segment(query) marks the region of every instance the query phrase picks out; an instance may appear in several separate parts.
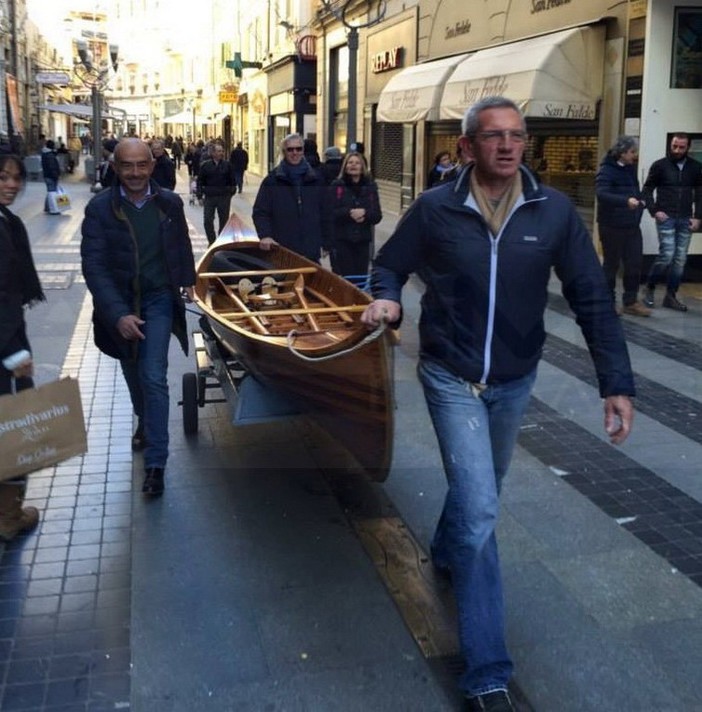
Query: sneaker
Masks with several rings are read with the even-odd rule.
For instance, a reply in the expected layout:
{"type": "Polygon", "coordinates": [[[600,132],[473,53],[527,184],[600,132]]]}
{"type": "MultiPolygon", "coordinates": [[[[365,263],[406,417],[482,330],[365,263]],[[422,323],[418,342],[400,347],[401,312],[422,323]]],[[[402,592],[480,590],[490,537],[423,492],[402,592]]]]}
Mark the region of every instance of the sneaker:
{"type": "Polygon", "coordinates": [[[646,287],[644,294],[643,303],[646,307],[652,308],[655,306],[654,301],[654,288],[650,287],[646,287]]]}
{"type": "Polygon", "coordinates": [[[503,690],[498,690],[466,699],[466,712],[517,712],[507,691],[503,690]]]}
{"type": "Polygon", "coordinates": [[[145,477],[142,488],[142,493],[153,496],[159,496],[163,494],[164,490],[164,468],[147,468],[145,477]]]}
{"type": "Polygon", "coordinates": [[[662,303],[663,307],[665,307],[676,311],[685,312],[688,310],[688,307],[683,303],[678,300],[675,294],[668,292],[665,296],[662,303]]]}
{"type": "Polygon", "coordinates": [[[648,308],[638,301],[631,304],[623,306],[622,311],[625,314],[642,317],[650,317],[652,313],[652,310],[648,308]]]}

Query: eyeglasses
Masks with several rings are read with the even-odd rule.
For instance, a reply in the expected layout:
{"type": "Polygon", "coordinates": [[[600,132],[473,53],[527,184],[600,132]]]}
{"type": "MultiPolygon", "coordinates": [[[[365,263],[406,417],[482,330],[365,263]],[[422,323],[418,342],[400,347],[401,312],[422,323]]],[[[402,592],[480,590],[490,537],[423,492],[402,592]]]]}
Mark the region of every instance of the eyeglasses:
{"type": "Polygon", "coordinates": [[[527,135],[526,131],[520,130],[508,130],[493,130],[481,132],[476,134],[479,139],[487,143],[496,143],[502,140],[506,141],[509,137],[514,143],[523,143],[527,140],[527,135]]]}
{"type": "Polygon", "coordinates": [[[287,152],[302,152],[304,147],[300,146],[289,146],[285,148],[286,153],[287,152]]]}

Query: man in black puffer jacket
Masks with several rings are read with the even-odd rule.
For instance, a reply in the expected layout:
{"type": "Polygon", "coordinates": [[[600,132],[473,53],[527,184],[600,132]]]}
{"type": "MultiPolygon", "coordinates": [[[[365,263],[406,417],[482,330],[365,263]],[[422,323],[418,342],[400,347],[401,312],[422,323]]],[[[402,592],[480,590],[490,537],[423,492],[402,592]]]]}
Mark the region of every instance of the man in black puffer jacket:
{"type": "Polygon", "coordinates": [[[282,159],[276,168],[262,181],[253,207],[252,216],[262,249],[269,250],[273,244],[280,244],[314,261],[319,262],[322,249],[329,250],[330,242],[332,213],[329,204],[326,183],[321,174],[310,166],[303,154],[304,149],[302,137],[298,134],[290,134],[281,141],[282,159]]]}
{"type": "Polygon", "coordinates": [[[654,292],[656,284],[663,279],[667,271],[667,291],[662,303],[664,307],[683,312],[687,312],[687,306],[678,300],[677,291],[681,283],[692,233],[700,229],[702,218],[702,164],[688,156],[690,137],[684,133],[674,133],[671,139],[668,155],[652,164],[643,188],[643,198],[650,213],[655,220],[659,242],[659,253],[649,272],[644,300],[646,307],[654,307],[654,292]]]}
{"type": "Polygon", "coordinates": [[[95,196],[87,205],[83,222],[81,250],[83,275],[93,298],[94,339],[98,348],[109,356],[119,359],[139,423],[132,441],[133,450],[144,448],[145,479],[141,490],[147,495],[160,495],[164,488],[164,471],[168,454],[168,424],[169,402],[167,372],[170,335],[174,332],[187,355],[188,343],[184,304],[179,291],[184,288],[191,296],[196,277],[192,250],[181,198],[150,180],[154,160],[148,145],[135,137],[121,140],[114,151],[114,167],[118,182],[95,196]]]}

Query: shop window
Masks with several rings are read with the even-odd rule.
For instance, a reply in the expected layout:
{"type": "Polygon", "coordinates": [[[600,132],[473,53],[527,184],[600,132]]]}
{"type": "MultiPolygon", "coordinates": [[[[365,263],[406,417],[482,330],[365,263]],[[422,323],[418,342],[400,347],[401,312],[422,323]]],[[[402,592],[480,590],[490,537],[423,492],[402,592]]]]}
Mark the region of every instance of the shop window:
{"type": "Polygon", "coordinates": [[[676,8],[675,13],[671,83],[671,88],[688,89],[697,89],[702,88],[702,8],[676,8]]]}
{"type": "Polygon", "coordinates": [[[399,123],[378,122],[375,126],[373,133],[372,172],[376,179],[399,182],[403,168],[402,158],[403,146],[403,125],[399,123]]]}

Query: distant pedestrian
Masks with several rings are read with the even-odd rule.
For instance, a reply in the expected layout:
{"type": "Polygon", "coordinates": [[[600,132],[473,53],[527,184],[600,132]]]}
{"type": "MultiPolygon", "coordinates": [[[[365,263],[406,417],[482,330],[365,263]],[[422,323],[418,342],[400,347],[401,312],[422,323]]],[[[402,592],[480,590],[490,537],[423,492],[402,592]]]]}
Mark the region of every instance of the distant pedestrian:
{"type": "Polygon", "coordinates": [[[234,174],[230,162],[224,159],[225,151],[224,146],[220,143],[210,144],[209,159],[201,163],[197,181],[196,194],[199,199],[204,199],[204,209],[203,218],[208,244],[212,244],[229,219],[232,196],[235,190],[234,174]],[[214,222],[215,211],[218,217],[218,229],[215,233],[214,222]]]}
{"type": "Polygon", "coordinates": [[[41,163],[44,180],[46,186],[47,192],[45,199],[44,212],[55,215],[60,214],[60,211],[56,209],[55,194],[58,190],[60,174],[60,165],[56,154],[54,141],[50,139],[46,141],[41,153],[41,163]]]}
{"type": "Polygon", "coordinates": [[[230,161],[234,174],[236,190],[241,194],[243,190],[244,177],[245,173],[248,168],[249,158],[248,152],[243,147],[242,142],[237,142],[235,147],[230,154],[230,161]]]}
{"type": "Polygon", "coordinates": [[[177,171],[181,166],[181,162],[183,155],[183,150],[182,139],[178,136],[173,142],[171,146],[171,153],[173,162],[177,171]]]}
{"type": "Polygon", "coordinates": [[[174,190],[176,185],[176,176],[174,163],[168,155],[166,151],[164,141],[155,137],[150,144],[151,149],[154,159],[154,166],[151,179],[155,181],[162,187],[170,190],[174,190]]]}
{"type": "Polygon", "coordinates": [[[342,154],[339,148],[335,146],[330,146],[324,150],[324,162],[321,164],[320,169],[324,178],[326,183],[329,185],[336,179],[340,177],[342,161],[343,159],[342,154]]]}
{"type": "Polygon", "coordinates": [[[648,274],[644,300],[646,307],[655,307],[654,294],[657,283],[667,278],[666,294],[662,303],[664,307],[683,312],[687,312],[687,306],[676,297],[682,280],[692,233],[700,229],[702,221],[702,164],[689,157],[690,135],[680,132],[672,135],[667,156],[654,162],[651,166],[643,188],[643,198],[647,208],[656,222],[659,244],[659,252],[648,274]]]}
{"type": "Polygon", "coordinates": [[[620,136],[605,156],[596,175],[597,221],[603,256],[603,270],[614,301],[616,302],[616,279],[621,264],[623,268],[623,279],[622,312],[634,316],[647,317],[651,315],[651,310],[638,301],[643,251],[643,241],[639,224],[645,206],[643,202],[635,167],[638,154],[638,141],[631,136],[620,136]]]}
{"type": "Polygon", "coordinates": [[[334,222],[330,257],[331,267],[334,272],[343,276],[362,276],[368,273],[375,226],[382,218],[377,186],[371,176],[364,155],[357,153],[350,153],[344,158],[341,169],[341,176],[332,182],[331,188],[334,222]]]}
{"type": "Polygon", "coordinates": [[[311,139],[305,139],[303,143],[304,149],[304,157],[309,165],[314,169],[318,169],[321,163],[317,145],[315,141],[311,139]]]}
{"type": "Polygon", "coordinates": [[[298,134],[289,134],[281,142],[281,161],[262,181],[253,206],[252,217],[260,242],[261,249],[268,250],[278,244],[319,263],[322,250],[329,251],[331,236],[331,215],[328,198],[328,188],[319,172],[313,169],[303,156],[303,138],[298,134]]]}
{"type": "Polygon", "coordinates": [[[426,184],[427,189],[432,187],[439,183],[444,181],[447,176],[452,176],[452,171],[455,167],[451,159],[450,151],[441,151],[435,156],[433,165],[428,174],[426,184]]]}

